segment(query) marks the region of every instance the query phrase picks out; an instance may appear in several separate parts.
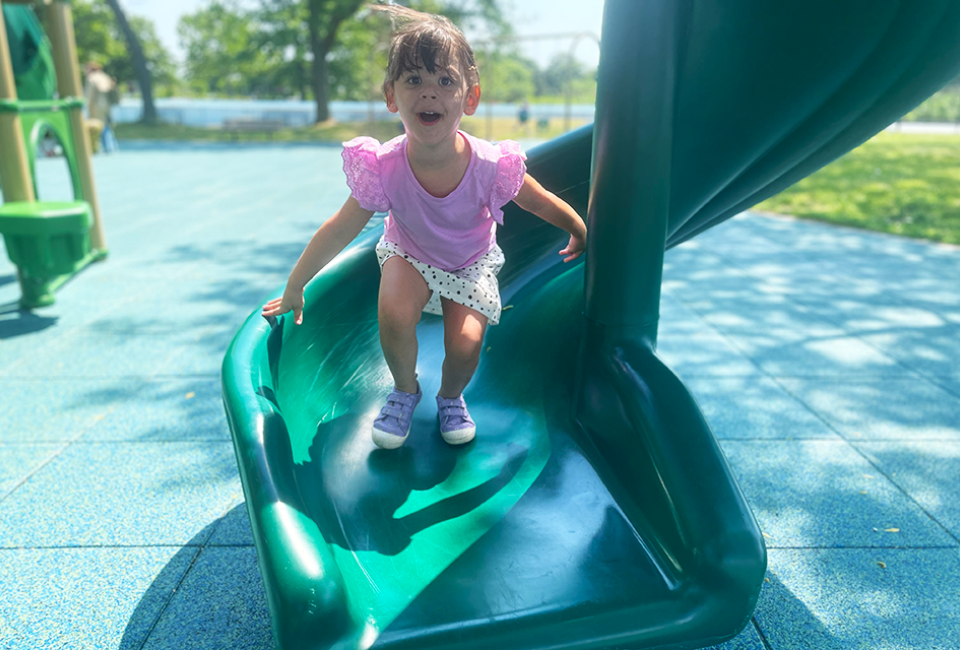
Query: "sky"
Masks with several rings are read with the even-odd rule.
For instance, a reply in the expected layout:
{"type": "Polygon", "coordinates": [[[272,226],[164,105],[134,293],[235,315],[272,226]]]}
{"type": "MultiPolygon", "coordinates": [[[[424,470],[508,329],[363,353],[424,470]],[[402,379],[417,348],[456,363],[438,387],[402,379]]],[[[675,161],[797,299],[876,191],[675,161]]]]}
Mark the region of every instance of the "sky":
{"type": "MultiPolygon", "coordinates": [[[[504,0],[503,5],[519,36],[536,36],[548,34],[588,32],[600,37],[603,0],[504,0]]],[[[146,17],[154,22],[159,38],[178,61],[182,62],[183,54],[178,42],[176,27],[180,16],[193,12],[207,4],[211,0],[121,0],[121,5],[128,14],[146,17]]],[[[523,45],[528,56],[542,67],[558,53],[568,51],[575,42],[570,38],[545,40],[532,40],[523,45]]],[[[594,40],[582,37],[576,44],[574,52],[578,59],[592,67],[596,66],[600,53],[594,40]]],[[[242,0],[244,5],[253,6],[257,4],[254,0],[242,0]]]]}

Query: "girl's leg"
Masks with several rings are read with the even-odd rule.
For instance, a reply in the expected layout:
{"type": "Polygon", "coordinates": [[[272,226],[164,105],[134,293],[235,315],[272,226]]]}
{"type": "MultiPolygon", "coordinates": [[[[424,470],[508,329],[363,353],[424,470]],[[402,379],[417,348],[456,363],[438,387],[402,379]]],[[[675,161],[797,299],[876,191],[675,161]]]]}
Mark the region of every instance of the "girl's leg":
{"type": "Polygon", "coordinates": [[[399,256],[392,256],[383,263],[380,287],[378,313],[380,340],[387,364],[394,378],[396,389],[410,393],[417,393],[416,366],[418,347],[415,328],[420,320],[422,310],[429,300],[431,292],[421,274],[410,264],[399,256]]]}
{"type": "Polygon", "coordinates": [[[441,304],[443,309],[445,356],[443,364],[442,381],[439,395],[447,400],[459,397],[471,379],[478,365],[485,331],[487,324],[487,317],[476,311],[446,298],[441,298],[441,304]]]}

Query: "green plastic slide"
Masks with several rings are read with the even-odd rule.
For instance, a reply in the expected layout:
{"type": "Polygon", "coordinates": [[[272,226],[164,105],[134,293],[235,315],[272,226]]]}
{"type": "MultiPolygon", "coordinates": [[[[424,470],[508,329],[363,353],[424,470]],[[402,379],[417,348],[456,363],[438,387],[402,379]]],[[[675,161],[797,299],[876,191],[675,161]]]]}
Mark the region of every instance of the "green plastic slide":
{"type": "Polygon", "coordinates": [[[2,10],[8,39],[17,95],[19,100],[46,100],[53,99],[56,88],[56,75],[51,45],[32,7],[3,4],[2,10]]]}
{"type": "MultiPolygon", "coordinates": [[[[511,205],[498,238],[508,260],[500,276],[504,312],[500,326],[489,328],[480,367],[465,395],[478,426],[477,440],[461,449],[442,443],[430,399],[420,404],[407,445],[395,452],[375,449],[368,431],[392,382],[377,339],[377,228],[362,235],[307,286],[304,325],[295,327],[288,316],[267,324],[256,311],[236,336],[223,365],[224,396],[276,638],[281,649],[567,649],[703,647],[734,637],[749,621],[764,577],[767,557],[759,529],[692,395],[655,353],[663,251],[781,190],[866,140],[942,86],[960,70],[960,2],[875,0],[739,0],[606,0],[596,123],[529,152],[529,172],[587,216],[590,236],[585,262],[564,265],[557,254],[567,235],[511,205]]],[[[425,396],[437,392],[443,351],[442,320],[426,315],[418,328],[420,380],[425,396]]]]}

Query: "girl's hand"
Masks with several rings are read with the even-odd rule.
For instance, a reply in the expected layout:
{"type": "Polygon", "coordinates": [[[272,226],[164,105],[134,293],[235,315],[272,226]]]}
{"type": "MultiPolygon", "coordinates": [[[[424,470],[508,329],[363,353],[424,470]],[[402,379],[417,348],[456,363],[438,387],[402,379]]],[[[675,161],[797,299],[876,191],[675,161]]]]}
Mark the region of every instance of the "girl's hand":
{"type": "Polygon", "coordinates": [[[294,314],[295,322],[298,325],[302,323],[302,313],[304,304],[303,291],[293,292],[286,290],[281,298],[277,298],[269,301],[265,304],[261,312],[263,317],[274,316],[278,316],[292,310],[294,314]]]}
{"type": "Polygon", "coordinates": [[[560,255],[569,255],[563,261],[566,263],[574,260],[580,257],[583,253],[585,249],[585,240],[573,235],[572,235],[566,248],[559,252],[560,255]]]}

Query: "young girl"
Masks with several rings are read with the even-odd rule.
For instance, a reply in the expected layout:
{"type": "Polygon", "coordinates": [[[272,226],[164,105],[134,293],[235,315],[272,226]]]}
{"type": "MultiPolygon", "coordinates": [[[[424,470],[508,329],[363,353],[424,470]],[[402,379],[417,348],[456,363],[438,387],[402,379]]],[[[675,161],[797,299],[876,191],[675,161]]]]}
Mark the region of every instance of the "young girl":
{"type": "Polygon", "coordinates": [[[263,316],[276,316],[292,310],[297,324],[302,323],[303,291],[308,281],[357,236],[375,212],[388,212],[382,237],[376,249],[381,269],[378,314],[381,346],[396,385],[373,424],[372,439],[380,448],[395,449],[405,442],[421,392],[416,373],[418,346],[415,328],[423,311],[444,316],[445,354],[437,403],[442,438],[450,444],[463,444],[475,438],[475,427],[462,394],[477,368],[486,324],[498,324],[501,308],[497,275],[505,259],[496,242],[497,224],[502,224],[502,207],[509,201],[570,233],[569,243],[560,253],[567,263],[583,255],[587,228],[577,212],[526,174],[523,154],[515,141],[502,141],[495,145],[458,130],[461,117],[475,113],[480,99],[479,76],[472,51],[461,32],[447,19],[393,5],[370,7],[388,12],[402,25],[392,41],[383,89],[388,111],[399,114],[406,134],[383,144],[364,136],[344,143],[344,168],[351,194],[341,209],[319,228],[293,269],[282,297],[264,305],[263,316]]]}

